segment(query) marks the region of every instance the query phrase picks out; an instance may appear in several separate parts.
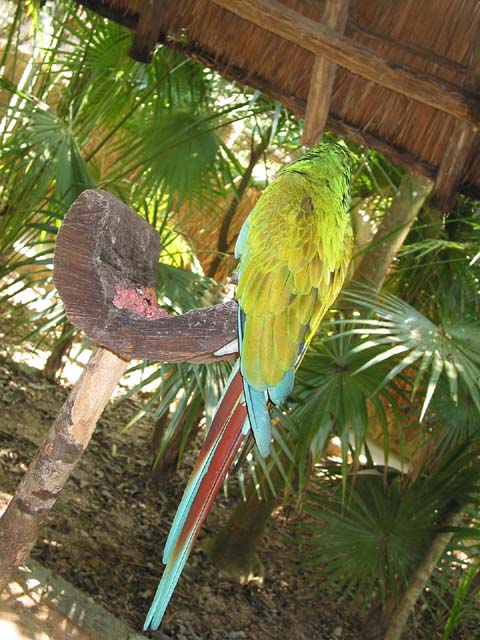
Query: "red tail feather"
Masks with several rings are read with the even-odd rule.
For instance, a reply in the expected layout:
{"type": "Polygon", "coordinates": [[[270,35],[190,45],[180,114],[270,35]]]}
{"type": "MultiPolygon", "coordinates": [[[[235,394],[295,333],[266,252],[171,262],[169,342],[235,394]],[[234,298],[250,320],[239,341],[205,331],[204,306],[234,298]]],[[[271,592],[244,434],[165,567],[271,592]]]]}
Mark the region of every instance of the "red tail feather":
{"type": "Polygon", "coordinates": [[[185,544],[191,532],[195,530],[194,535],[189,543],[190,548],[196,539],[235,456],[243,440],[242,428],[247,415],[246,407],[239,403],[234,411],[216,450],[191,506],[189,513],[175,547],[182,548],[185,544]]]}

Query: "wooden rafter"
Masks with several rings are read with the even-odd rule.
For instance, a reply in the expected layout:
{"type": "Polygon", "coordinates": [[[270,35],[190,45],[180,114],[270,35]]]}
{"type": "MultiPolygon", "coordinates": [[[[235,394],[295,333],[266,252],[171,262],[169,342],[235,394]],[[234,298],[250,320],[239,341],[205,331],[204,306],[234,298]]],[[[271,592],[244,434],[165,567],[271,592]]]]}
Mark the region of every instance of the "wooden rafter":
{"type": "MultiPolygon", "coordinates": [[[[330,108],[332,91],[336,73],[336,64],[323,55],[316,55],[311,76],[309,92],[307,103],[302,141],[306,146],[313,146],[321,136],[325,128],[330,108]]],[[[340,34],[344,34],[348,16],[349,0],[326,0],[322,21],[327,27],[340,34]]]]}
{"type": "Polygon", "coordinates": [[[337,64],[375,83],[427,105],[469,122],[476,127],[480,126],[480,100],[474,94],[455,85],[420,71],[392,61],[364,46],[336,33],[325,25],[315,21],[287,7],[276,0],[213,0],[214,3],[242,18],[259,25],[264,29],[276,34],[317,55],[324,55],[337,64]]]}

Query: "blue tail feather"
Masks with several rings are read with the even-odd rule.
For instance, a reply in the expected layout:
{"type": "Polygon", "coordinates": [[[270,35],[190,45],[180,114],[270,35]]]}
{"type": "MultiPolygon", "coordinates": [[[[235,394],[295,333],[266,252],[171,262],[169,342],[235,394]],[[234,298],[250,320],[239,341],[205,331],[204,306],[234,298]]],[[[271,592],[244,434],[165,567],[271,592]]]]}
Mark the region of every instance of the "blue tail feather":
{"type": "Polygon", "coordinates": [[[244,393],[249,419],[257,447],[261,456],[265,457],[269,456],[271,444],[271,423],[270,416],[267,405],[267,393],[263,391],[257,391],[251,388],[244,379],[244,393]]]}
{"type": "Polygon", "coordinates": [[[152,631],[158,629],[162,619],[184,567],[190,550],[187,546],[176,564],[167,565],[161,580],[158,586],[153,602],[147,615],[143,629],[146,631],[151,624],[152,631]]]}
{"type": "MultiPolygon", "coordinates": [[[[270,415],[268,409],[268,396],[266,391],[258,391],[252,388],[243,377],[244,397],[250,423],[258,450],[262,457],[266,457],[270,454],[271,440],[271,424],[270,415]]],[[[243,330],[245,319],[245,315],[239,304],[238,307],[238,328],[239,348],[240,354],[242,353],[243,335],[243,330]]]]}
{"type": "Polygon", "coordinates": [[[274,387],[268,387],[268,395],[273,404],[277,406],[281,405],[286,399],[290,394],[293,389],[294,385],[295,373],[295,369],[293,368],[286,372],[280,383],[274,387]]]}

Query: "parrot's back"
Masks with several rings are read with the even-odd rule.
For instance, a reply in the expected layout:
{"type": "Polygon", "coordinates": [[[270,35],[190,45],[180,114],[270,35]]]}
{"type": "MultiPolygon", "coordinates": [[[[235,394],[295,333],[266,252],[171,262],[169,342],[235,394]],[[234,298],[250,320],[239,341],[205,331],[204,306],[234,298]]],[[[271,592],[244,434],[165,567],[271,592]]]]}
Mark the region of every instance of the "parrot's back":
{"type": "Polygon", "coordinates": [[[281,385],[285,379],[288,396],[293,380],[293,371],[299,358],[315,333],[322,318],[339,293],[347,271],[353,244],[353,235],[348,211],[350,199],[349,192],[351,169],[348,151],[339,144],[317,145],[313,151],[284,169],[273,183],[267,187],[245,224],[238,241],[236,253],[240,260],[237,296],[242,313],[242,326],[241,370],[244,378],[255,391],[267,391],[274,403],[279,392],[281,400],[285,397],[281,385]]]}

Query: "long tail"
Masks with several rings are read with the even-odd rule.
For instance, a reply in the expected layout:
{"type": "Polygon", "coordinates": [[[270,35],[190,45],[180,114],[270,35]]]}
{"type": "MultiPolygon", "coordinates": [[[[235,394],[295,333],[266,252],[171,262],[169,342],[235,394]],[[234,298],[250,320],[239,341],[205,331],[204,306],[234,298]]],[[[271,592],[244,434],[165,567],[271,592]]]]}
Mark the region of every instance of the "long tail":
{"type": "Polygon", "coordinates": [[[216,411],[206,439],[179,506],[166,543],[163,559],[166,566],[152,604],[145,621],[144,631],[150,626],[154,631],[158,628],[190,552],[232,462],[244,438],[250,429],[246,407],[242,402],[243,386],[242,378],[237,364],[232,372],[216,411]]]}

